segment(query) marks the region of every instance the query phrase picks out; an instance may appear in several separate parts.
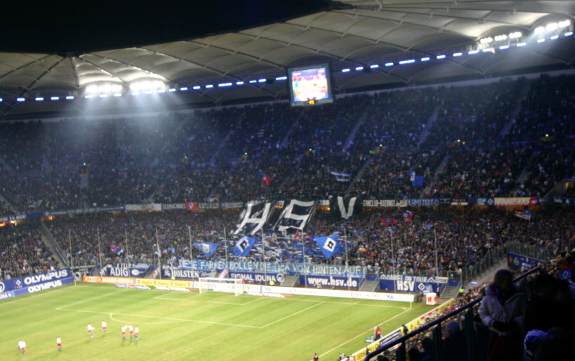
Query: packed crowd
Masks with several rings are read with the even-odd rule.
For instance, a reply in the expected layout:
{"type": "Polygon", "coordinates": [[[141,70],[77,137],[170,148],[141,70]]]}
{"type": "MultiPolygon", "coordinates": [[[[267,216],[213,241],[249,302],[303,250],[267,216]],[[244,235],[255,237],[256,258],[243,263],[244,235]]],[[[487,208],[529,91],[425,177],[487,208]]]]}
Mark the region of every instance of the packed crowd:
{"type": "MultiPolygon", "coordinates": [[[[465,267],[472,267],[491,250],[505,244],[533,245],[555,253],[575,242],[575,213],[566,209],[549,209],[538,212],[532,221],[527,221],[505,211],[441,208],[434,209],[394,210],[379,212],[365,210],[360,216],[344,221],[318,211],[308,225],[305,233],[277,234],[266,228],[264,242],[258,241],[249,256],[250,260],[273,262],[302,262],[305,251],[306,262],[344,264],[347,256],[342,252],[332,259],[325,259],[312,237],[338,232],[344,240],[349,264],[367,267],[375,272],[430,275],[436,275],[436,258],[439,273],[466,271],[465,267]]],[[[180,259],[235,259],[232,250],[238,237],[232,235],[239,220],[239,211],[212,211],[193,213],[178,211],[150,213],[106,213],[57,218],[47,225],[60,247],[71,258],[74,265],[89,265],[127,263],[155,264],[157,260],[156,250],[160,249],[162,264],[177,264],[180,259]],[[217,243],[218,247],[216,252],[208,257],[193,245],[205,242],[217,243]]]]}
{"type": "Polygon", "coordinates": [[[489,84],[405,90],[341,97],[334,104],[308,109],[294,108],[278,103],[167,114],[160,118],[145,117],[92,121],[38,122],[3,124],[0,136],[0,191],[19,211],[66,209],[148,202],[181,203],[186,199],[195,200],[243,201],[260,198],[322,198],[347,192],[360,193],[369,198],[395,198],[437,196],[458,198],[521,195],[544,196],[559,181],[575,174],[573,110],[575,94],[572,77],[544,78],[536,80],[501,81],[489,84]],[[415,185],[412,178],[422,176],[423,182],[415,185]]]}
{"type": "Polygon", "coordinates": [[[32,226],[23,225],[18,227],[10,227],[0,228],[0,279],[7,279],[30,274],[45,272],[58,264],[50,252],[42,241],[41,236],[37,229],[32,226]]]}

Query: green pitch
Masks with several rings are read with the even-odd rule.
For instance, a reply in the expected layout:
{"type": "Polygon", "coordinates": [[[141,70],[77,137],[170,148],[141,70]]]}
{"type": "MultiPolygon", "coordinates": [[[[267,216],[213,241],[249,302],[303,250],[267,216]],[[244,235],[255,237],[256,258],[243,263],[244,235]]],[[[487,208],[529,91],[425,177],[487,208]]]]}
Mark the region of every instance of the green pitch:
{"type": "Polygon", "coordinates": [[[372,334],[373,326],[380,324],[384,334],[430,309],[418,303],[411,308],[405,303],[326,298],[322,297],[290,296],[283,299],[216,293],[187,293],[125,289],[99,285],[83,285],[63,288],[0,302],[0,360],[110,361],[129,360],[149,361],[208,360],[212,361],[249,360],[302,361],[309,360],[314,351],[324,360],[334,360],[340,352],[351,353],[365,346],[365,338],[372,334]],[[138,325],[140,332],[139,342],[122,341],[120,327],[124,324],[138,325]],[[27,342],[28,348],[26,355],[21,355],[17,349],[17,343],[21,338],[27,342]],[[96,328],[94,339],[89,338],[85,328],[89,322],[96,328]],[[108,332],[104,336],[99,327],[102,319],[108,322],[108,332]],[[55,342],[59,335],[63,340],[63,351],[57,352],[55,342]]]}

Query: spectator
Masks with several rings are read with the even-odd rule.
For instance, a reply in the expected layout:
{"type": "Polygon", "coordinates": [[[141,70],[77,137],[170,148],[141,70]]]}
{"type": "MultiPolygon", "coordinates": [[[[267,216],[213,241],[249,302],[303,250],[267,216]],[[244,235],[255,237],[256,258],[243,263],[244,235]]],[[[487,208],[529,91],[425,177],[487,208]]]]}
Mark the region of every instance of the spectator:
{"type": "Polygon", "coordinates": [[[522,357],[522,348],[521,344],[522,336],[522,330],[526,305],[526,295],[513,285],[513,276],[511,272],[507,270],[499,270],[495,275],[493,283],[486,290],[486,294],[481,303],[479,313],[482,321],[485,326],[489,327],[490,331],[488,347],[488,361],[495,361],[504,360],[511,361],[520,361],[522,357]]]}

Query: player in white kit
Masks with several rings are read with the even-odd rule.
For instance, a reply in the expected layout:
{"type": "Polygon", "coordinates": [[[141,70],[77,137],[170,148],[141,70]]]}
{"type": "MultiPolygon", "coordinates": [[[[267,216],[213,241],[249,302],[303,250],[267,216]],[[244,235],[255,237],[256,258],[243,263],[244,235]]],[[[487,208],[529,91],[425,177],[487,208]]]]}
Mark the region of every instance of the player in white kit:
{"type": "Polygon", "coordinates": [[[106,334],[107,328],[107,322],[103,320],[102,322],[101,320],[101,330],[104,335],[106,334]]]}
{"type": "Polygon", "coordinates": [[[62,342],[61,337],[57,337],[56,339],[56,343],[57,349],[59,352],[62,350],[62,342]]]}
{"type": "Polygon", "coordinates": [[[139,339],[139,328],[136,326],[134,326],[133,330],[133,334],[134,342],[136,342],[137,343],[139,339]]]}
{"type": "Polygon", "coordinates": [[[87,331],[89,335],[89,336],[91,340],[94,336],[94,332],[95,328],[91,325],[93,324],[88,324],[86,328],[87,331]]]}
{"type": "Polygon", "coordinates": [[[18,340],[18,348],[21,353],[24,354],[26,351],[27,346],[25,341],[24,340],[20,340],[19,342],[18,340]]]}

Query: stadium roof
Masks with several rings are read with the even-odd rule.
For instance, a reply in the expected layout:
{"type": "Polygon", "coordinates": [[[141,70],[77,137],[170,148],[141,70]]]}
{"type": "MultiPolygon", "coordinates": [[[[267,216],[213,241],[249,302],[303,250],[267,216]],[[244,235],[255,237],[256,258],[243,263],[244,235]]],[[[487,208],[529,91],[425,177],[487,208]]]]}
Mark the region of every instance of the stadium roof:
{"type": "Polygon", "coordinates": [[[575,49],[572,39],[521,49],[521,53],[474,57],[469,56],[453,57],[454,52],[466,52],[476,46],[481,38],[516,32],[531,36],[535,28],[550,22],[574,18],[575,1],[541,0],[537,1],[469,0],[446,1],[434,0],[343,0],[321,4],[307,11],[312,13],[279,20],[264,24],[250,23],[248,28],[235,26],[236,30],[207,35],[197,35],[173,41],[133,45],[109,50],[39,52],[0,52],[0,110],[1,114],[18,113],[16,97],[31,99],[72,94],[79,95],[88,84],[103,82],[116,83],[129,90],[129,83],[139,79],[158,79],[177,89],[209,84],[245,82],[245,86],[235,89],[208,89],[188,93],[189,103],[222,103],[252,98],[285,98],[288,92],[284,82],[274,82],[275,77],[285,75],[287,67],[329,62],[337,76],[335,80],[337,91],[378,86],[425,83],[445,79],[486,76],[535,68],[569,67],[573,64],[575,49]],[[391,62],[396,65],[403,59],[416,59],[417,65],[384,67],[391,62]],[[265,84],[249,84],[249,79],[269,78],[265,84]],[[435,61],[437,56],[447,54],[445,61],[435,61]],[[347,67],[351,70],[349,74],[338,74],[347,67]],[[419,61],[427,58],[432,60],[424,63],[419,61]]]}

